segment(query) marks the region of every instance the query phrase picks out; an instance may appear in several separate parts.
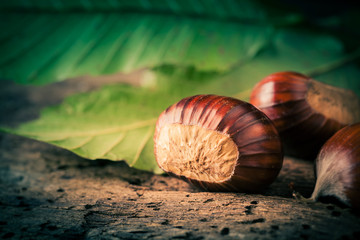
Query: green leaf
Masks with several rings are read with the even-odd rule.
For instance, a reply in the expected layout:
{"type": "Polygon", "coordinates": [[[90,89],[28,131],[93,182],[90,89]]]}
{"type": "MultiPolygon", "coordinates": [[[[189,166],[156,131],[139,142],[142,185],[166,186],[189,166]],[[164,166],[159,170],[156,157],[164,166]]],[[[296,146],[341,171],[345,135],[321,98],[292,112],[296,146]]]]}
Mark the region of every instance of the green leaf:
{"type": "Polygon", "coordinates": [[[126,72],[145,67],[150,68],[165,64],[191,66],[204,71],[210,70],[225,71],[235,63],[254,57],[266,44],[271,32],[271,27],[264,24],[263,12],[251,1],[240,1],[230,0],[216,2],[216,9],[211,1],[198,2],[192,1],[186,3],[174,0],[154,1],[108,1],[108,5],[100,1],[75,1],[56,0],[52,1],[25,1],[27,5],[19,1],[4,2],[0,3],[7,12],[0,12],[0,19],[2,30],[0,34],[0,78],[11,79],[21,83],[42,84],[84,75],[99,75],[126,72]]]}
{"type": "Polygon", "coordinates": [[[293,70],[303,72],[315,72],[320,69],[316,79],[352,89],[360,93],[360,86],[357,80],[360,76],[359,68],[349,63],[342,65],[337,64],[337,68],[332,68],[333,64],[346,59],[342,52],[341,44],[331,37],[291,31],[279,31],[273,38],[268,49],[256,57],[235,67],[231,72],[226,73],[199,71],[194,68],[165,65],[154,69],[153,73],[162,88],[150,89],[125,85],[115,85],[107,86],[98,91],[76,95],[68,98],[61,105],[45,109],[38,120],[22,125],[10,132],[53,144],[70,150],[81,156],[92,159],[102,158],[114,160],[125,160],[130,166],[149,171],[160,172],[154,159],[152,139],[156,120],[159,114],[169,106],[186,96],[202,93],[210,93],[233,96],[247,100],[252,87],[266,75],[276,71],[293,70]]]}
{"type": "MultiPolygon", "coordinates": [[[[153,143],[152,139],[156,120],[161,111],[167,107],[168,103],[159,92],[152,92],[145,89],[132,87],[125,85],[115,85],[105,87],[98,91],[90,93],[76,95],[68,98],[59,106],[47,108],[43,112],[41,116],[38,120],[22,125],[11,132],[53,144],[70,150],[79,155],[92,159],[126,160],[129,165],[138,168],[158,172],[160,171],[155,163],[153,155],[153,143]]],[[[170,102],[179,100],[179,97],[174,97],[167,96],[170,102]]]]}
{"type": "Polygon", "coordinates": [[[0,1],[0,7],[4,12],[15,11],[20,11],[24,12],[28,11],[37,12],[104,12],[116,12],[120,13],[125,12],[134,12],[164,14],[170,14],[194,16],[204,18],[232,19],[233,20],[257,20],[266,18],[264,12],[258,8],[258,4],[254,1],[246,0],[239,1],[235,0],[225,0],[221,1],[211,0],[207,1],[175,0],[136,0],[132,1],[116,0],[93,0],[89,1],[79,0],[53,0],[49,1],[37,0],[14,0],[10,1],[0,1]]]}
{"type": "Polygon", "coordinates": [[[343,45],[333,37],[322,34],[284,29],[274,29],[270,26],[262,23],[263,19],[255,14],[252,7],[242,9],[236,18],[225,14],[233,11],[224,11],[228,8],[238,9],[237,1],[221,1],[220,8],[214,8],[209,3],[198,5],[191,1],[179,6],[183,1],[168,0],[166,4],[155,5],[156,1],[129,1],[126,5],[122,5],[123,1],[109,1],[117,6],[114,11],[110,11],[108,5],[103,6],[104,12],[96,10],[99,5],[86,4],[75,1],[52,1],[56,8],[47,1],[32,1],[28,8],[22,5],[22,13],[17,12],[18,2],[14,1],[14,5],[6,6],[14,11],[2,14],[0,23],[5,31],[0,32],[0,49],[2,53],[0,57],[0,78],[15,78],[18,82],[37,83],[46,83],[84,74],[100,75],[118,72],[130,72],[139,68],[151,69],[156,84],[148,88],[123,85],[108,86],[94,92],[80,94],[67,98],[61,105],[45,109],[38,120],[21,125],[17,128],[7,131],[50,143],[70,150],[81,156],[91,159],[103,158],[114,160],[124,160],[133,167],[156,172],[160,171],[154,159],[152,137],[157,117],[168,106],[186,96],[203,93],[209,93],[232,96],[247,100],[254,85],[268,74],[279,71],[297,71],[315,76],[318,80],[354,90],[360,95],[360,86],[358,80],[360,76],[359,68],[348,61],[360,56],[358,52],[350,56],[344,55],[343,45]],[[244,12],[253,17],[250,22],[241,17],[244,12]],[[38,9],[36,14],[25,9],[38,9]],[[40,27],[44,31],[37,31],[40,27]]]}

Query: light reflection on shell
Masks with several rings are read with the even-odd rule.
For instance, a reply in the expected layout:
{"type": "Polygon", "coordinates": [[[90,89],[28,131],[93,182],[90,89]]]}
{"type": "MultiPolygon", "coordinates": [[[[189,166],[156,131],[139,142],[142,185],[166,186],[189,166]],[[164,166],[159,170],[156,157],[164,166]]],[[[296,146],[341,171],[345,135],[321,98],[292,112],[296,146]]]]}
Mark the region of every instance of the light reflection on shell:
{"type": "Polygon", "coordinates": [[[314,80],[304,75],[293,72],[278,72],[270,75],[266,77],[255,86],[251,94],[250,103],[257,107],[267,115],[273,122],[279,133],[284,145],[284,149],[285,153],[296,157],[305,158],[314,160],[322,145],[338,130],[347,125],[360,121],[360,102],[356,95],[351,91],[334,87],[314,80]]]}

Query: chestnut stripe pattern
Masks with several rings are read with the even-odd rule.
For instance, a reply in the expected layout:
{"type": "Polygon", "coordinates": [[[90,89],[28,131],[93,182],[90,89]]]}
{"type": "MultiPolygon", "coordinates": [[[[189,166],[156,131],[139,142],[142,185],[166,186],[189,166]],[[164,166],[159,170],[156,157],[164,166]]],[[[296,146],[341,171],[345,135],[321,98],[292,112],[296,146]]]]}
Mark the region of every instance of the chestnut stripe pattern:
{"type": "Polygon", "coordinates": [[[313,80],[304,75],[293,72],[278,72],[270,75],[266,77],[255,86],[251,94],[250,103],[257,107],[267,115],[273,122],[279,133],[284,145],[285,154],[314,160],[320,148],[336,131],[348,124],[350,124],[360,120],[359,116],[350,121],[346,120],[342,121],[343,113],[353,114],[360,111],[355,105],[352,109],[344,104],[342,104],[342,100],[346,98],[353,102],[356,102],[356,97],[348,92],[313,80]],[[342,94],[344,98],[332,99],[337,93],[342,94]],[[349,99],[354,96],[353,100],[349,99]]]}
{"type": "MultiPolygon", "coordinates": [[[[174,167],[179,161],[187,162],[187,160],[175,159],[172,152],[164,153],[167,150],[160,149],[165,138],[159,136],[162,130],[173,127],[178,129],[179,124],[185,128],[193,126],[201,127],[205,131],[219,133],[230,141],[234,142],[238,153],[236,161],[232,168],[231,175],[221,182],[216,182],[208,180],[196,179],[190,172],[187,177],[180,174],[175,174],[179,177],[183,178],[196,185],[210,191],[257,191],[263,189],[272,183],[278,174],[282,166],[283,157],[282,148],[279,136],[275,127],[266,115],[250,104],[233,98],[213,95],[197,95],[182,99],[182,100],[166,109],[160,116],[157,122],[154,138],[155,146],[155,156],[160,167],[171,174],[175,173],[165,169],[163,163],[164,159],[159,159],[160,156],[168,156],[174,167]]],[[[188,144],[181,150],[183,153],[189,151],[193,147],[188,144]]],[[[197,154],[202,157],[207,150],[196,145],[196,149],[200,149],[205,152],[197,154]]],[[[197,139],[194,145],[203,143],[197,139]]],[[[208,173],[218,171],[218,169],[211,169],[208,173]]],[[[197,159],[198,165],[203,163],[197,159]]],[[[221,157],[215,161],[222,161],[221,157]]],[[[212,166],[216,165],[213,161],[212,166]]]]}

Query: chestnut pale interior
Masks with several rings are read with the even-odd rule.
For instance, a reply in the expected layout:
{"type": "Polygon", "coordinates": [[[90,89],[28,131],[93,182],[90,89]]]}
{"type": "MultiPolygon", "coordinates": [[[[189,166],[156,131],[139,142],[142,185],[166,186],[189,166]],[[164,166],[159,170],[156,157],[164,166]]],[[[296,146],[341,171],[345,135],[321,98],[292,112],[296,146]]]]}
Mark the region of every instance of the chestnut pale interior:
{"type": "Polygon", "coordinates": [[[234,141],[227,135],[213,130],[206,129],[196,125],[184,125],[175,123],[163,126],[158,133],[158,139],[156,143],[156,153],[159,166],[167,172],[171,172],[177,175],[200,181],[215,182],[224,182],[232,177],[239,155],[238,148],[234,141]]]}

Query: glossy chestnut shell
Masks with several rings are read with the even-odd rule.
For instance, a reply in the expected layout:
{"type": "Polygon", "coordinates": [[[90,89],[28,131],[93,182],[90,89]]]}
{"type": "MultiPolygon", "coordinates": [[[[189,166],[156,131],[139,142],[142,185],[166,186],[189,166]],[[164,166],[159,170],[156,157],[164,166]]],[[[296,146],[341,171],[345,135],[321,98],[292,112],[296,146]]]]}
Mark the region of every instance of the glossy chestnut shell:
{"type": "Polygon", "coordinates": [[[283,156],[281,142],[276,129],[266,115],[250,104],[233,98],[213,95],[197,95],[183,99],[166,109],[158,118],[154,138],[155,146],[154,151],[158,165],[166,172],[187,180],[197,186],[210,191],[259,191],[271,184],[277,176],[282,166],[283,156]]]}
{"type": "Polygon", "coordinates": [[[360,210],[360,123],[358,123],[353,125],[345,127],[339,131],[327,141],[321,149],[316,161],[316,171],[317,179],[314,191],[311,198],[315,200],[325,196],[335,197],[345,204],[357,210],[360,210]]]}
{"type": "Polygon", "coordinates": [[[262,110],[274,123],[278,131],[283,142],[285,154],[291,155],[297,157],[311,159],[315,159],[322,145],[338,130],[347,125],[360,121],[360,102],[357,96],[351,91],[338,88],[319,82],[299,73],[291,72],[278,72],[270,75],[266,77],[255,86],[251,94],[250,103],[262,110]]]}

